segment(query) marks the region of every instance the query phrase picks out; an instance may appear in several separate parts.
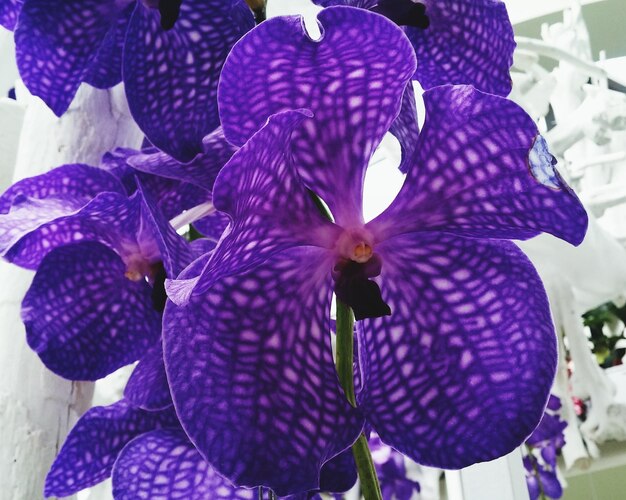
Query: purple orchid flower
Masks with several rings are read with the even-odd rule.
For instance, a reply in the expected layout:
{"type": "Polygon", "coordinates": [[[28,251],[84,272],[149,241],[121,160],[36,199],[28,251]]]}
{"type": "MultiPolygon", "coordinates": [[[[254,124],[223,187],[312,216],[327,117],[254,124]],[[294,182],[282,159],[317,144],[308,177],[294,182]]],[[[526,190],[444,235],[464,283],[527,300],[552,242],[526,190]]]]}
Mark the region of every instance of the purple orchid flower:
{"type": "Polygon", "coordinates": [[[139,406],[149,409],[159,409],[171,404],[166,383],[150,371],[154,357],[160,358],[161,315],[166,299],[163,283],[166,276],[174,277],[197,256],[211,249],[215,242],[199,240],[188,246],[167,221],[173,217],[190,221],[203,215],[203,229],[216,231],[225,217],[217,213],[210,202],[214,178],[232,151],[219,132],[208,137],[206,152],[196,158],[193,163],[172,168],[167,178],[156,175],[164,164],[178,163],[163,153],[145,154],[130,150],[119,150],[106,154],[100,168],[83,165],[65,165],[46,174],[17,182],[0,197],[0,249],[5,258],[24,267],[38,270],[23,302],[22,313],[29,344],[38,354],[49,369],[66,378],[84,380],[98,379],[148,353],[137,369],[135,380],[146,385],[130,392],[139,406]],[[146,401],[146,388],[160,387],[160,392],[150,391],[156,399],[146,401]],[[128,163],[131,159],[147,173],[131,167],[128,163]],[[204,210],[199,213],[193,205],[198,204],[204,210]]]}
{"type": "MultiPolygon", "coordinates": [[[[94,485],[111,476],[113,485],[113,496],[118,500],[133,500],[138,498],[233,499],[258,499],[258,491],[234,487],[231,483],[215,472],[198,452],[181,428],[175,413],[171,408],[158,411],[148,411],[136,407],[131,400],[126,398],[108,407],[94,407],[81,417],[69,434],[47,476],[44,491],[45,496],[69,496],[94,485]]],[[[344,457],[339,457],[322,468],[322,487],[333,492],[345,491],[354,485],[356,478],[353,462],[349,464],[344,457]]],[[[288,500],[306,500],[308,494],[290,496],[288,500]]]]}
{"type": "Polygon", "coordinates": [[[509,238],[525,239],[545,231],[578,245],[586,232],[587,216],[575,195],[561,180],[532,119],[511,101],[464,86],[439,86],[425,92],[426,120],[399,195],[381,215],[366,224],[362,215],[363,180],[370,157],[397,114],[406,84],[415,72],[415,52],[402,30],[385,18],[358,8],[325,8],[318,17],[324,36],[317,42],[304,33],[300,17],[270,18],[237,42],[224,66],[218,96],[225,138],[241,147],[220,173],[213,191],[215,207],[231,216],[231,224],[210,256],[203,257],[166,285],[170,299],[164,314],[164,349],[166,369],[177,413],[187,434],[211,465],[238,486],[266,485],[282,496],[318,488],[320,467],[354,443],[367,421],[383,441],[420,464],[453,469],[500,456],[517,447],[540,421],[555,371],[556,343],[545,292],[533,266],[509,238]],[[358,337],[360,378],[357,409],[350,406],[340,388],[331,350],[329,314],[332,292],[357,292],[360,287],[375,291],[362,300],[389,307],[390,316],[371,317],[366,306],[358,337]],[[321,216],[310,190],[320,197],[333,213],[334,223],[321,216]]]}
{"type": "MultiPolygon", "coordinates": [[[[164,308],[164,293],[158,294],[159,275],[161,284],[166,274],[175,275],[192,256],[180,238],[165,220],[159,220],[154,206],[141,190],[129,197],[120,190],[102,192],[83,205],[72,196],[81,188],[64,190],[63,194],[45,195],[47,182],[52,179],[62,182],[71,175],[74,180],[80,179],[75,165],[68,165],[38,178],[27,179],[12,188],[8,194],[20,191],[19,197],[43,195],[14,202],[11,211],[2,217],[2,226],[20,230],[6,247],[6,257],[18,264],[38,270],[22,304],[22,318],[25,324],[28,343],[49,369],[66,378],[82,380],[96,380],[139,358],[161,337],[161,315],[158,310],[164,308]],[[56,217],[45,209],[56,204],[62,210],[56,217]],[[33,218],[34,224],[24,224],[20,217],[25,214],[33,218]]],[[[93,167],[80,166],[83,180],[92,174],[93,167]]]]}
{"type": "Polygon", "coordinates": [[[382,494],[384,499],[411,500],[414,494],[420,492],[420,483],[408,478],[403,456],[392,448],[384,444],[374,432],[368,440],[381,487],[382,494]]]}
{"type": "Polygon", "coordinates": [[[467,84],[485,92],[506,96],[511,90],[512,82],[508,71],[512,65],[515,44],[512,26],[509,20],[505,4],[500,0],[312,0],[323,7],[343,5],[367,9],[385,16],[403,28],[416,52],[418,64],[413,78],[425,89],[444,84],[467,84]]]}
{"type": "Polygon", "coordinates": [[[564,431],[567,426],[567,422],[561,420],[558,412],[561,406],[560,398],[550,395],[546,410],[539,424],[526,441],[526,455],[523,460],[526,471],[526,479],[531,500],[536,500],[542,493],[546,496],[553,499],[562,498],[563,488],[558,478],[557,471],[557,455],[565,444],[564,431]]]}
{"type": "Polygon", "coordinates": [[[255,499],[257,494],[253,491],[236,488],[212,470],[187,438],[172,410],[150,412],[135,408],[126,399],[109,406],[92,408],[81,418],[70,432],[47,476],[44,491],[44,496],[70,496],[111,476],[114,496],[117,500],[128,500],[140,498],[233,499],[255,499]]]}
{"type": "Polygon", "coordinates": [[[538,426],[528,438],[526,441],[527,444],[534,447],[542,447],[547,444],[553,444],[556,448],[560,448],[564,445],[563,432],[567,426],[567,422],[561,420],[559,413],[561,403],[559,398],[551,394],[548,403],[547,407],[538,426]]]}
{"type": "Polygon", "coordinates": [[[6,26],[15,28],[17,62],[21,77],[30,92],[42,98],[59,117],[66,111],[82,81],[98,88],[109,88],[123,80],[130,109],[135,120],[153,144],[181,161],[189,161],[199,152],[202,137],[219,125],[216,100],[217,84],[222,65],[233,44],[254,25],[254,16],[243,0],[185,0],[180,7],[179,17],[171,29],[165,30],[162,26],[164,7],[175,2],[164,0],[24,0],[23,2],[5,1],[0,12],[0,21],[6,26]]]}

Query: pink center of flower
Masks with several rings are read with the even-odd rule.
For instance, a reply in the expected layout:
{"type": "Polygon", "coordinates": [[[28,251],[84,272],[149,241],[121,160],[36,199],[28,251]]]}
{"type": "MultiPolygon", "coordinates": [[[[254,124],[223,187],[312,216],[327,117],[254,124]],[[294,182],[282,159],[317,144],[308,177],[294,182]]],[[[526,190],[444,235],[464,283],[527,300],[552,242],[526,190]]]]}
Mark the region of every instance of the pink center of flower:
{"type": "Polygon", "coordinates": [[[369,232],[361,228],[345,230],[339,238],[336,245],[336,250],[340,257],[344,259],[351,260],[358,263],[365,263],[369,261],[374,254],[373,245],[373,237],[369,232]]]}

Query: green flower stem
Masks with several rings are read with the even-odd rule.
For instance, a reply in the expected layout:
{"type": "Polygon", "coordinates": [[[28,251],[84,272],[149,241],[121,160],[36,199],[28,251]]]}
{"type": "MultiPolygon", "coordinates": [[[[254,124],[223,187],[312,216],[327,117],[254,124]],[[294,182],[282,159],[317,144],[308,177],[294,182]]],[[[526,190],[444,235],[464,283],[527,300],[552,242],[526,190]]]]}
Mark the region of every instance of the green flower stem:
{"type": "Polygon", "coordinates": [[[337,299],[336,328],[336,367],[341,385],[345,393],[348,400],[353,407],[356,407],[356,403],[353,376],[353,342],[354,316],[352,310],[348,305],[337,299]]]}
{"type": "MultiPolygon", "coordinates": [[[[356,408],[353,369],[353,348],[354,314],[348,305],[337,299],[336,327],[336,366],[340,383],[350,404],[356,408]]],[[[366,436],[362,433],[352,447],[354,457],[360,481],[362,494],[365,500],[383,500],[378,479],[369,448],[366,436]]]]}
{"type": "Polygon", "coordinates": [[[352,447],[353,454],[357,468],[358,474],[360,480],[361,492],[365,500],[382,500],[382,495],[379,482],[368,444],[367,439],[362,433],[352,447]]]}
{"type": "MultiPolygon", "coordinates": [[[[337,299],[336,326],[336,367],[340,383],[351,406],[356,407],[356,402],[354,386],[353,362],[354,352],[354,313],[348,305],[337,299]]],[[[378,479],[369,448],[366,436],[362,433],[352,447],[352,450],[360,480],[362,494],[366,500],[383,500],[378,479]]],[[[308,192],[319,211],[321,215],[331,222],[333,221],[332,215],[324,203],[309,189],[308,192]]]]}

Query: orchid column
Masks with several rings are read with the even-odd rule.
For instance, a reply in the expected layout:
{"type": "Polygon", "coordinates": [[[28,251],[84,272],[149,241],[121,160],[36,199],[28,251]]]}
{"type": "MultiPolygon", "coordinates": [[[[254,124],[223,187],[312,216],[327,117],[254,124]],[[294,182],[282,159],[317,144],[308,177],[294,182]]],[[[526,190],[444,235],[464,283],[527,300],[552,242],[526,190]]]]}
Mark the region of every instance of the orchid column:
{"type": "MultiPolygon", "coordinates": [[[[0,411],[4,420],[0,435],[3,444],[0,459],[0,488],[13,500],[40,498],[46,473],[74,420],[90,406],[92,384],[64,380],[50,372],[26,343],[24,329],[20,316],[20,303],[30,284],[33,273],[3,262],[0,265],[0,281],[4,284],[0,298],[0,324],[4,325],[0,339],[0,368],[4,388],[0,396],[0,411]]],[[[106,91],[82,86],[67,115],[57,119],[38,98],[29,98],[20,140],[13,180],[35,175],[61,164],[79,162],[98,164],[103,153],[117,146],[138,147],[143,136],[130,117],[123,92],[120,87],[106,91]]]]}

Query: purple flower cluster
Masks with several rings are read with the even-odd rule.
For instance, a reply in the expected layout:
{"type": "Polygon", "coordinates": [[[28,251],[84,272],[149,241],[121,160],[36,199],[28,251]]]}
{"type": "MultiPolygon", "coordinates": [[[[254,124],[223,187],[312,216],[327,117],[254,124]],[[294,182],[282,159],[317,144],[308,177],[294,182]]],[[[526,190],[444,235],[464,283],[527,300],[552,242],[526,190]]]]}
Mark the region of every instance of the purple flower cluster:
{"type": "Polygon", "coordinates": [[[407,477],[407,471],[403,455],[392,448],[384,444],[376,434],[372,434],[369,439],[369,444],[372,451],[372,456],[378,475],[381,486],[381,491],[384,499],[411,500],[415,494],[420,492],[420,483],[407,477]]]}
{"type": "Polygon", "coordinates": [[[26,85],[60,115],[68,106],[81,81],[103,88],[124,81],[131,112],[153,146],[141,151],[117,150],[106,155],[98,167],[72,163],[14,185],[0,197],[0,252],[7,260],[37,272],[22,306],[29,344],[52,371],[73,380],[95,380],[138,360],[121,402],[89,410],[72,430],[47,477],[45,495],[67,496],[112,475],[115,498],[255,498],[267,488],[284,498],[306,498],[320,491],[343,492],[355,484],[357,473],[350,448],[365,428],[374,430],[374,456],[388,455],[377,464],[386,497],[409,498],[420,486],[406,478],[401,453],[422,464],[455,469],[504,455],[524,441],[541,419],[555,372],[556,342],[545,293],[534,267],[510,239],[526,239],[546,231],[575,245],[581,242],[588,224],[583,207],[555,169],[554,160],[531,118],[506,97],[514,43],[503,3],[495,0],[379,0],[320,1],[320,40],[309,37],[299,16],[268,19],[252,30],[253,14],[242,1],[16,0],[0,2],[0,20],[15,30],[19,69],[26,85]],[[370,158],[388,131],[400,141],[405,183],[390,207],[370,222],[363,218],[363,184],[370,158]],[[356,406],[347,400],[333,363],[331,312],[332,293],[355,312],[358,353],[355,363],[356,406]],[[421,82],[426,113],[423,129],[418,129],[412,80],[421,82]],[[175,231],[191,223],[201,239],[183,238],[175,231]]]}
{"type": "Polygon", "coordinates": [[[558,412],[561,407],[561,403],[558,397],[551,395],[545,412],[538,426],[526,441],[526,454],[523,461],[526,472],[526,480],[531,500],[537,500],[541,495],[553,499],[561,498],[563,490],[557,475],[557,457],[560,451],[565,444],[564,431],[567,426],[567,422],[561,420],[558,412]]]}

